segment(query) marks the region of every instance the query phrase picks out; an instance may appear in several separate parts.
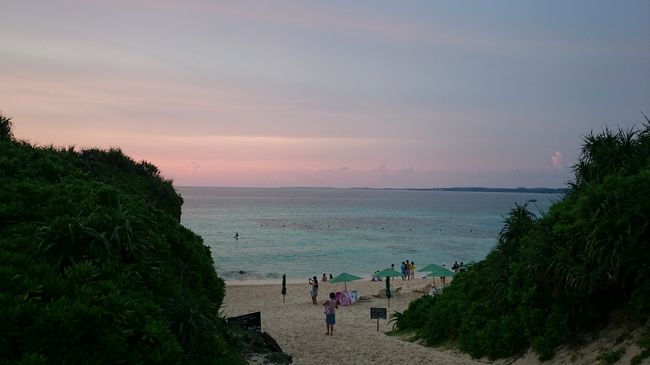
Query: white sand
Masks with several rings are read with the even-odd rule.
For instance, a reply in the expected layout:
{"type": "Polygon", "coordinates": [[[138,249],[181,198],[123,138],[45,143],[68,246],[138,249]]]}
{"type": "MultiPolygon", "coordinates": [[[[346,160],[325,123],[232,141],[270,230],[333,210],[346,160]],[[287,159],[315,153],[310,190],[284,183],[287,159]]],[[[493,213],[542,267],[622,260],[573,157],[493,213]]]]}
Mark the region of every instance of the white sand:
{"type": "MultiPolygon", "coordinates": [[[[370,320],[370,307],[387,307],[387,299],[372,297],[385,287],[385,282],[371,282],[364,279],[347,284],[348,291],[357,290],[361,295],[371,297],[369,304],[360,302],[348,307],[341,307],[337,310],[334,336],[325,336],[326,331],[322,303],[330,292],[343,290],[344,284],[320,283],[318,305],[313,305],[308,292],[310,287],[306,279],[304,283],[287,285],[286,304],[281,294],[281,280],[276,284],[250,285],[227,285],[223,308],[225,315],[233,316],[260,311],[262,319],[262,330],[272,335],[285,352],[293,356],[294,364],[476,364],[481,363],[462,353],[452,350],[445,350],[427,347],[384,334],[392,329],[387,320],[379,320],[379,332],[377,332],[377,320],[370,320]]],[[[405,282],[398,278],[391,282],[391,288],[402,287],[401,294],[390,299],[388,314],[406,309],[410,301],[423,295],[413,291],[431,283],[431,279],[417,279],[405,282]]]]}

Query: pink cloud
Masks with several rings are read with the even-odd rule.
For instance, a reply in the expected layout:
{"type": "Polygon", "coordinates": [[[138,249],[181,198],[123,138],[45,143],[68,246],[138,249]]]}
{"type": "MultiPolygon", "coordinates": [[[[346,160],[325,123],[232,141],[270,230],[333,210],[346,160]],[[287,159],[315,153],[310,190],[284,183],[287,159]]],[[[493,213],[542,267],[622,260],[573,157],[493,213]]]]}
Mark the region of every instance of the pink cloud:
{"type": "Polygon", "coordinates": [[[553,167],[557,169],[562,169],[564,166],[564,160],[563,155],[559,152],[556,151],[551,158],[553,167]]]}

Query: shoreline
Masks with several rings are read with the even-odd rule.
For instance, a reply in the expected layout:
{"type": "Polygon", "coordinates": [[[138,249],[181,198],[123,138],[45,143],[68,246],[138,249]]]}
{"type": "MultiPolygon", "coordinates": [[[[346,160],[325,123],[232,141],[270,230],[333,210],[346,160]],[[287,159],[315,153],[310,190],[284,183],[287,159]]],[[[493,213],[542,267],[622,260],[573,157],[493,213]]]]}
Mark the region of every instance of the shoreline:
{"type": "MultiPolygon", "coordinates": [[[[282,281],[282,278],[276,279],[245,279],[241,280],[237,279],[226,279],[221,276],[218,276],[225,281],[226,286],[249,286],[272,285],[281,285],[282,281]]],[[[287,278],[286,281],[287,285],[292,284],[303,284],[308,285],[308,278],[303,279],[287,278]]],[[[422,273],[418,273],[415,278],[410,280],[427,280],[430,282],[433,278],[422,275],[422,273]]],[[[361,279],[352,283],[368,282],[372,282],[370,276],[360,276],[361,279]]],[[[399,277],[391,278],[391,285],[397,283],[408,282],[408,280],[403,280],[399,277]]],[[[319,278],[319,284],[330,284],[329,281],[323,283],[319,278]]],[[[447,278],[447,286],[450,283],[453,278],[447,278]]],[[[382,281],[372,283],[384,283],[386,278],[382,278],[382,281]]],[[[436,277],[436,283],[440,286],[440,281],[436,277]]],[[[331,285],[336,285],[340,283],[335,283],[331,285]]]]}
{"type": "MultiPolygon", "coordinates": [[[[226,279],[220,276],[224,281],[227,286],[248,286],[271,285],[281,285],[282,282],[282,278],[276,279],[245,279],[241,280],[237,279],[226,279]]],[[[292,284],[303,284],[308,285],[308,278],[303,279],[287,278],[286,281],[287,285],[292,284]]],[[[356,282],[371,281],[371,277],[365,277],[361,276],[361,279],[356,282]]],[[[329,281],[325,282],[321,282],[319,277],[319,284],[329,284],[329,281]]]]}

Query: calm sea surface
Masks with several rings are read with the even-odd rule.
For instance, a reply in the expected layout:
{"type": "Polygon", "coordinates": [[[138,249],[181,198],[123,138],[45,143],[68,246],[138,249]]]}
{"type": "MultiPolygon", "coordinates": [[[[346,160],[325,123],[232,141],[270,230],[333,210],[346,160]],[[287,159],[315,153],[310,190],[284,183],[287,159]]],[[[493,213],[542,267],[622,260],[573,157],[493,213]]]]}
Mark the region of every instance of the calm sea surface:
{"type": "Polygon", "coordinates": [[[541,194],[423,191],[313,188],[239,188],[177,187],[184,199],[182,223],[203,237],[206,245],[210,247],[218,273],[227,280],[275,280],[285,273],[289,279],[305,279],[314,275],[345,272],[367,277],[373,272],[394,264],[398,268],[405,259],[413,260],[421,268],[430,263],[451,265],[456,260],[465,262],[480,260],[494,247],[505,215],[517,204],[522,204],[531,199],[537,200],[530,204],[532,212],[546,211],[553,201],[559,200],[559,195],[541,194]],[[240,239],[232,238],[238,231],[240,239]]]}

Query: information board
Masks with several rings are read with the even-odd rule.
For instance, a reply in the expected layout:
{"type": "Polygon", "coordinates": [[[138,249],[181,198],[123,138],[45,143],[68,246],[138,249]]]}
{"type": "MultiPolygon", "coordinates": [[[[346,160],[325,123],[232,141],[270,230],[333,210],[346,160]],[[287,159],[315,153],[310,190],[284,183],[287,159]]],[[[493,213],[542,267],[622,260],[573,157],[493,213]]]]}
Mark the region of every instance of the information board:
{"type": "Polygon", "coordinates": [[[370,307],[371,313],[371,319],[386,319],[387,317],[387,309],[385,308],[370,307]]]}
{"type": "Polygon", "coordinates": [[[228,318],[228,322],[234,324],[250,331],[254,331],[261,332],[261,312],[257,312],[251,313],[239,316],[233,317],[228,318]]]}

